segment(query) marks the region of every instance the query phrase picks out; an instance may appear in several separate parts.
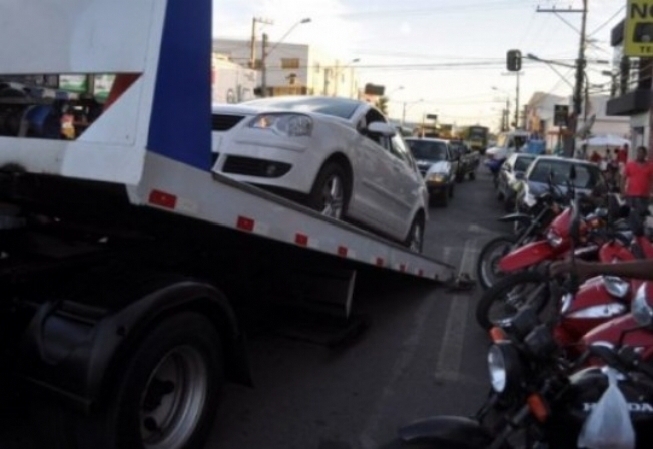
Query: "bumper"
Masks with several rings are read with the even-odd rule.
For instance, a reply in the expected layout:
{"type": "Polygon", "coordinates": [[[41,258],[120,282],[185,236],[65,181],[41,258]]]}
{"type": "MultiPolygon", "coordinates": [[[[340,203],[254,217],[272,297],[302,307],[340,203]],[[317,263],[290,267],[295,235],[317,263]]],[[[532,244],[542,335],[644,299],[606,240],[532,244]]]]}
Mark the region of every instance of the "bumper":
{"type": "Polygon", "coordinates": [[[453,182],[449,181],[447,182],[442,182],[438,183],[434,182],[428,182],[426,183],[428,191],[430,196],[435,196],[443,194],[447,194],[453,182]]]}

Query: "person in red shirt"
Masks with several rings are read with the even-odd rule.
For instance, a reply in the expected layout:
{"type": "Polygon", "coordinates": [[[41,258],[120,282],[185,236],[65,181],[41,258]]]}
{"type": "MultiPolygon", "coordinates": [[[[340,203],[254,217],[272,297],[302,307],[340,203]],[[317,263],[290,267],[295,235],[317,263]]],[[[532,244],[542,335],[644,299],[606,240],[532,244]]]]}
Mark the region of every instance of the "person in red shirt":
{"type": "Polygon", "coordinates": [[[641,146],[637,148],[637,156],[635,161],[631,161],[626,164],[622,184],[622,191],[629,206],[639,212],[640,214],[648,210],[650,196],[653,178],[653,165],[647,161],[647,151],[646,147],[641,146]]]}

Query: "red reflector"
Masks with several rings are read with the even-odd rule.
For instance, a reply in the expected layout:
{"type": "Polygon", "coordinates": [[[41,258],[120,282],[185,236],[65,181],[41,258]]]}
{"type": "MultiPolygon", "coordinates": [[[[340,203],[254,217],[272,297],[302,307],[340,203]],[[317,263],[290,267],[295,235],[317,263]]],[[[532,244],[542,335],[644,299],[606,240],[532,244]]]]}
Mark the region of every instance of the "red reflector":
{"type": "Polygon", "coordinates": [[[300,246],[307,246],[308,242],[308,236],[301,234],[297,233],[295,237],[295,243],[300,246]]]}
{"type": "Polygon", "coordinates": [[[380,267],[383,267],[385,264],[385,262],[383,258],[377,258],[376,261],[376,265],[380,267]]]}
{"type": "Polygon", "coordinates": [[[168,208],[174,209],[176,205],[177,197],[174,195],[158,190],[151,190],[149,197],[149,203],[168,208]]]}
{"type": "Polygon", "coordinates": [[[255,222],[253,219],[241,216],[239,216],[237,220],[237,228],[245,231],[252,232],[254,228],[255,222]]]}
{"type": "Polygon", "coordinates": [[[338,255],[342,257],[347,257],[348,253],[348,248],[343,246],[340,246],[338,249],[338,255]]]}

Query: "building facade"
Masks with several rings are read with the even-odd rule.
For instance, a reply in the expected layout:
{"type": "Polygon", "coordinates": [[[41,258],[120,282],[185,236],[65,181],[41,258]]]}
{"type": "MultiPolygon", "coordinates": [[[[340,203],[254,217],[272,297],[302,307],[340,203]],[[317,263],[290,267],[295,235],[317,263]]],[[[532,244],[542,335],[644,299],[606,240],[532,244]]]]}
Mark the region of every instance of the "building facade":
{"type": "MultiPolygon", "coordinates": [[[[572,111],[572,97],[568,97],[553,95],[537,91],[530,99],[526,106],[526,130],[536,132],[545,137],[548,149],[553,149],[560,142],[566,131],[564,127],[555,126],[554,117],[554,110],[556,105],[565,105],[572,111]]],[[[583,105],[583,114],[579,121],[578,126],[579,131],[587,130],[590,134],[595,135],[611,134],[627,138],[630,134],[630,122],[628,117],[614,116],[608,115],[607,105],[610,100],[610,95],[589,95],[583,105]]]]}
{"type": "Polygon", "coordinates": [[[653,63],[653,58],[644,58],[628,57],[623,54],[625,19],[612,29],[610,41],[614,51],[613,64],[612,70],[606,74],[611,75],[610,99],[607,103],[607,113],[612,116],[623,117],[629,120],[629,137],[631,141],[631,152],[630,157],[634,156],[635,147],[642,145],[649,148],[649,159],[653,158],[653,144],[651,132],[651,123],[653,63]]]}
{"type": "Polygon", "coordinates": [[[267,42],[265,53],[265,67],[261,58],[263,49],[260,41],[255,42],[253,46],[250,40],[216,39],[213,42],[213,51],[225,55],[232,61],[246,67],[250,67],[256,70],[258,74],[257,79],[261,82],[264,74],[267,89],[266,96],[291,95],[319,95],[358,98],[360,88],[353,60],[348,62],[333,57],[317,48],[307,45],[299,44],[267,42]]]}

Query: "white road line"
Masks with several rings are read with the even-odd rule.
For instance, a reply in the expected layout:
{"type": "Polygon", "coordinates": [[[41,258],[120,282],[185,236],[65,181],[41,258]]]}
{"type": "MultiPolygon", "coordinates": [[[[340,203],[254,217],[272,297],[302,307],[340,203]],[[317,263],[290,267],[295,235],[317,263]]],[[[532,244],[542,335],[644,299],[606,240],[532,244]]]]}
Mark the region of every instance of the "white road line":
{"type": "MultiPolygon", "coordinates": [[[[452,296],[444,334],[439,353],[435,374],[436,379],[440,380],[457,381],[460,379],[460,367],[462,360],[464,346],[465,330],[468,317],[469,303],[471,299],[470,295],[459,294],[452,296]]],[[[464,251],[459,268],[459,275],[462,273],[470,273],[473,269],[478,251],[476,248],[477,239],[471,239],[466,242],[464,251]]]]}
{"type": "MultiPolygon", "coordinates": [[[[373,411],[367,420],[359,437],[360,446],[364,449],[375,449],[379,446],[373,437],[379,433],[379,429],[385,406],[390,402],[395,394],[395,385],[408,367],[412,361],[418,348],[420,341],[420,337],[423,333],[436,301],[428,299],[424,301],[417,311],[414,316],[414,324],[411,331],[403,342],[403,350],[397,359],[393,367],[391,375],[373,411]]],[[[447,263],[452,263],[450,257],[452,253],[452,247],[445,247],[443,253],[443,261],[447,263]]]]}

